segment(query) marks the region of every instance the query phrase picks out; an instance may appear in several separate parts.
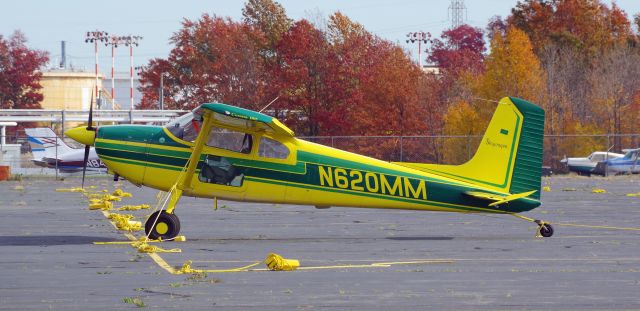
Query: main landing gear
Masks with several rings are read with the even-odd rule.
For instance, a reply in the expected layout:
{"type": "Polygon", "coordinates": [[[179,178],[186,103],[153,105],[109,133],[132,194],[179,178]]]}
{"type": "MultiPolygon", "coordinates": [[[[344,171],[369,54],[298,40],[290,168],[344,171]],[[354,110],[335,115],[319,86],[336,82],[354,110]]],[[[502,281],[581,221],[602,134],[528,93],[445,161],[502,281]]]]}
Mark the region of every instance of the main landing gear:
{"type": "Polygon", "coordinates": [[[175,238],[179,234],[180,228],[180,222],[178,217],[173,213],[169,213],[164,210],[160,211],[157,211],[149,216],[145,224],[145,233],[148,235],[149,239],[156,240],[160,239],[163,240],[170,240],[175,238]]]}

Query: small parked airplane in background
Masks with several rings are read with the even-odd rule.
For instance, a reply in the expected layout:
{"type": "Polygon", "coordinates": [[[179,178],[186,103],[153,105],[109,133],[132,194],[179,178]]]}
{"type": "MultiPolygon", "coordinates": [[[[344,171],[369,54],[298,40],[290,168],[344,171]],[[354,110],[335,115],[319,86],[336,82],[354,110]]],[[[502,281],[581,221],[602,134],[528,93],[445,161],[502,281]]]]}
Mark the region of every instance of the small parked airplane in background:
{"type": "MultiPolygon", "coordinates": [[[[543,148],[544,110],[522,99],[504,98],[499,102],[477,151],[471,160],[461,165],[442,165],[383,161],[295,138],[293,131],[271,116],[225,104],[213,103],[204,104],[166,126],[120,125],[93,127],[91,109],[88,126],[67,130],[66,135],[85,145],[85,162],[88,161],[92,145],[111,173],[119,175],[137,185],[142,185],[168,192],[166,210],[156,211],[146,220],[145,231],[151,239],[173,239],[180,230],[180,222],[174,211],[182,195],[217,199],[254,202],[311,205],[321,209],[333,206],[475,213],[506,214],[537,223],[541,236],[550,237],[554,230],[548,223],[519,215],[540,206],[541,173],[543,148]]],[[[384,122],[384,115],[375,117],[384,122]]]]}
{"type": "Polygon", "coordinates": [[[639,158],[640,148],[636,149],[624,149],[625,155],[621,157],[616,158],[607,160],[602,162],[602,164],[605,168],[609,174],[633,174],[640,173],[640,166],[638,162],[639,158]]]}
{"type": "MultiPolygon", "coordinates": [[[[72,173],[82,171],[84,166],[83,149],[75,149],[66,144],[63,139],[56,135],[51,128],[28,128],[24,130],[28,136],[28,140],[33,156],[32,162],[38,166],[50,168],[58,168],[60,172],[72,173]]],[[[94,148],[91,149],[86,165],[88,170],[94,171],[107,172],[106,166],[97,155],[94,148]]]]}
{"type": "Polygon", "coordinates": [[[566,157],[560,161],[568,167],[569,171],[575,172],[579,175],[590,176],[591,174],[602,175],[606,174],[605,170],[599,167],[597,163],[623,157],[624,155],[619,153],[607,152],[596,151],[587,157],[579,158],[580,157],[570,158],[566,157]]]}

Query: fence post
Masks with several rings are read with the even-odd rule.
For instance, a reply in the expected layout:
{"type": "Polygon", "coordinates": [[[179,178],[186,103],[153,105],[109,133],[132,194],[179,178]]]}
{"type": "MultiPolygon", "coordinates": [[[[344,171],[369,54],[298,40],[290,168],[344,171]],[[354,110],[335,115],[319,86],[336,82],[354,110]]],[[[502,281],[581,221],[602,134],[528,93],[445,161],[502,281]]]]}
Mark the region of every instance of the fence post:
{"type": "Polygon", "coordinates": [[[331,147],[334,148],[335,148],[334,143],[334,136],[331,136],[331,147]]]}
{"type": "Polygon", "coordinates": [[[470,149],[471,137],[470,135],[467,135],[467,146],[468,160],[472,159],[471,158],[471,153],[470,149]]]}
{"type": "Polygon", "coordinates": [[[63,136],[65,131],[66,115],[66,109],[63,109],[61,113],[61,124],[62,134],[63,136]]]}
{"type": "Polygon", "coordinates": [[[55,141],[55,175],[55,179],[58,180],[58,137],[56,134],[55,141]]]}
{"type": "Polygon", "coordinates": [[[403,136],[400,136],[400,162],[403,162],[403,136]]]}

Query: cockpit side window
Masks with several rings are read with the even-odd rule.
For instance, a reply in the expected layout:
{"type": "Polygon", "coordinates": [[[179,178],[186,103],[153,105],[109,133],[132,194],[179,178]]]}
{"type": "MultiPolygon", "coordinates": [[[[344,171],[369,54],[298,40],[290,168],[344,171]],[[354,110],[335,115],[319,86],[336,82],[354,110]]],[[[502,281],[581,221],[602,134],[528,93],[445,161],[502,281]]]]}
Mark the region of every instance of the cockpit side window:
{"type": "Polygon", "coordinates": [[[188,113],[175,120],[171,122],[165,126],[171,133],[179,139],[186,141],[191,142],[195,141],[200,131],[202,124],[202,117],[199,115],[195,115],[192,113],[188,113]]]}
{"type": "Polygon", "coordinates": [[[213,127],[210,132],[206,145],[212,147],[218,148],[241,153],[248,154],[250,153],[253,145],[253,140],[252,135],[247,133],[226,129],[213,127]]]}

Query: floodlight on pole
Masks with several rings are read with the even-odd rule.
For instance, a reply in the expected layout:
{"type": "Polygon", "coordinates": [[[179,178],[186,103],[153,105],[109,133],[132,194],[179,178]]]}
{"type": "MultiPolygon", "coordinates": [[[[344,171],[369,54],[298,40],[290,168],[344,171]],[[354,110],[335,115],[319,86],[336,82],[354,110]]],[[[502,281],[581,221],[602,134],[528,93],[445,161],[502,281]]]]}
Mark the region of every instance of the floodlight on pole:
{"type": "Polygon", "coordinates": [[[111,93],[112,103],[115,103],[115,51],[118,46],[118,45],[123,43],[121,37],[113,35],[109,37],[107,42],[105,42],[105,46],[111,46],[111,56],[112,60],[111,75],[111,93]]]}
{"type": "Polygon", "coordinates": [[[134,100],[133,93],[134,95],[133,82],[133,75],[134,71],[133,60],[133,47],[139,45],[139,41],[144,37],[141,36],[129,35],[121,37],[123,41],[124,45],[129,47],[130,55],[130,105],[131,105],[130,109],[134,111],[134,100]]]}
{"type": "Polygon", "coordinates": [[[85,39],[85,43],[94,43],[95,59],[95,78],[96,80],[95,95],[97,99],[99,95],[99,75],[98,52],[98,42],[108,42],[108,33],[103,31],[95,30],[97,31],[87,31],[85,39]]]}
{"type": "Polygon", "coordinates": [[[418,43],[418,62],[421,69],[423,67],[422,62],[422,49],[421,47],[422,43],[426,44],[430,39],[431,35],[427,32],[417,31],[419,32],[411,32],[407,34],[407,38],[406,42],[409,43],[418,43]]]}

